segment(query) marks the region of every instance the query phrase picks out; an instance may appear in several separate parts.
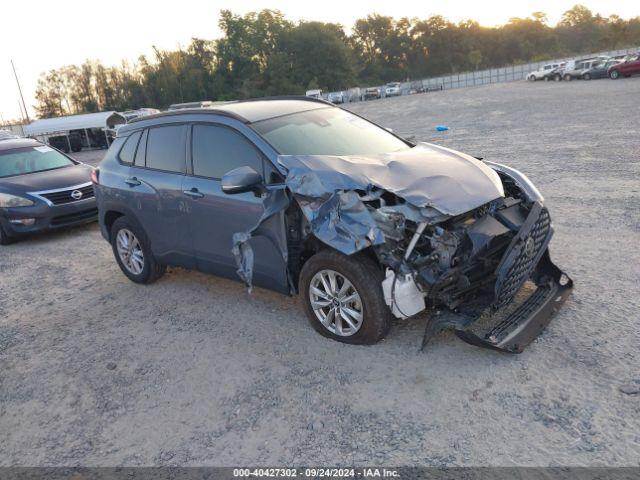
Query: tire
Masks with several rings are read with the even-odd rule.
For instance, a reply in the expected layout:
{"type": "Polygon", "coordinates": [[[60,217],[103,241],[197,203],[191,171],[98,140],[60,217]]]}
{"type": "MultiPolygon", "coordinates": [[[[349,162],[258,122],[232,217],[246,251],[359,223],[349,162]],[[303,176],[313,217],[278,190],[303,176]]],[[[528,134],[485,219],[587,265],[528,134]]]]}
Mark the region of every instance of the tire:
{"type": "Polygon", "coordinates": [[[614,80],[617,80],[620,76],[620,72],[616,70],[612,70],[609,74],[609,77],[614,80]]]}
{"type": "Polygon", "coordinates": [[[571,81],[573,79],[571,75],[567,74],[565,75],[564,75],[563,79],[566,81],[571,81]]]}
{"type": "Polygon", "coordinates": [[[528,78],[528,79],[530,82],[534,82],[536,81],[536,77],[534,75],[530,75],[528,78]]]}
{"type": "Polygon", "coordinates": [[[589,73],[585,73],[582,77],[583,80],[591,80],[591,75],[589,73]]]}
{"type": "Polygon", "coordinates": [[[0,245],[8,245],[14,242],[15,238],[8,236],[5,232],[1,225],[0,226],[0,245]]]}
{"type": "Polygon", "coordinates": [[[131,280],[136,283],[145,284],[149,284],[154,282],[164,274],[166,270],[166,266],[155,259],[150,247],[150,243],[143,230],[125,216],[117,218],[111,229],[110,236],[113,253],[120,268],[125,275],[131,280]],[[142,259],[137,255],[133,261],[135,249],[129,251],[129,265],[125,264],[125,260],[119,252],[118,245],[121,231],[124,238],[131,234],[136,241],[129,244],[132,245],[137,244],[142,255],[142,259]]]}
{"type": "Polygon", "coordinates": [[[551,79],[547,76],[545,76],[544,79],[545,82],[547,82],[551,79]]]}
{"type": "MultiPolygon", "coordinates": [[[[391,325],[392,315],[384,300],[381,284],[383,277],[382,269],[371,259],[363,254],[347,256],[332,250],[323,250],[313,256],[304,264],[299,278],[300,296],[304,310],[313,328],[323,336],[343,343],[365,345],[375,344],[387,335],[391,325]],[[335,312],[333,317],[327,321],[328,327],[318,318],[337,301],[322,300],[328,296],[318,297],[318,301],[329,302],[327,306],[317,309],[318,316],[312,305],[311,292],[318,291],[312,287],[319,277],[328,272],[337,274],[337,287],[344,287],[346,283],[340,283],[340,275],[353,286],[343,294],[353,298],[353,291],[359,298],[353,303],[341,303],[336,307],[340,312],[340,306],[350,314],[338,314],[339,324],[347,326],[342,335],[338,334],[335,312]],[[355,312],[360,314],[360,323],[355,333],[349,331],[354,330],[344,317],[351,318],[353,324],[358,318],[350,315],[355,312]],[[332,325],[332,319],[336,326],[332,325]]],[[[320,286],[320,290],[326,293],[326,289],[320,286]]],[[[329,313],[325,316],[329,318],[329,313]]]]}
{"type": "Polygon", "coordinates": [[[562,76],[558,73],[554,75],[554,81],[558,82],[562,80],[562,76]]]}

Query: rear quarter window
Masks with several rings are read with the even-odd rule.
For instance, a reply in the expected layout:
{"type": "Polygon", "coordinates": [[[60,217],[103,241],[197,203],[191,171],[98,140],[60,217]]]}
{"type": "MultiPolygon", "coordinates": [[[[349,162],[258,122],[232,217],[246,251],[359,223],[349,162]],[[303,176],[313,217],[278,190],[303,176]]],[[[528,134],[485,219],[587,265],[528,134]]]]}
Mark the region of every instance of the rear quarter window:
{"type": "Polygon", "coordinates": [[[141,132],[134,132],[127,138],[125,142],[118,155],[119,159],[122,163],[129,164],[133,164],[134,158],[141,134],[141,132]]]}

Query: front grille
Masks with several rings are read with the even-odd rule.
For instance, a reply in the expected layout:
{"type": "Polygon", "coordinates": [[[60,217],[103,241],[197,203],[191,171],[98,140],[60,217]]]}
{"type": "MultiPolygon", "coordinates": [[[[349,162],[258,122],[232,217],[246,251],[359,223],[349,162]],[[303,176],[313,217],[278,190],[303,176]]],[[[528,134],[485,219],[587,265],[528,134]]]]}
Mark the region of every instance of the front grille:
{"type": "Polygon", "coordinates": [[[91,209],[64,215],[58,216],[53,218],[51,222],[51,226],[61,226],[78,222],[85,220],[89,220],[97,216],[98,211],[95,207],[91,209]]]}
{"type": "Polygon", "coordinates": [[[73,188],[51,192],[39,193],[38,195],[48,200],[55,205],[65,204],[83,200],[94,197],[93,185],[89,184],[78,188],[73,188]],[[73,197],[74,192],[79,192],[82,194],[77,198],[73,197]]]}
{"type": "Polygon", "coordinates": [[[541,208],[537,219],[531,226],[529,232],[508,249],[501,264],[498,268],[495,289],[495,297],[494,308],[500,308],[511,302],[516,293],[530,276],[545,248],[548,242],[551,231],[550,215],[545,208],[541,208]]]}

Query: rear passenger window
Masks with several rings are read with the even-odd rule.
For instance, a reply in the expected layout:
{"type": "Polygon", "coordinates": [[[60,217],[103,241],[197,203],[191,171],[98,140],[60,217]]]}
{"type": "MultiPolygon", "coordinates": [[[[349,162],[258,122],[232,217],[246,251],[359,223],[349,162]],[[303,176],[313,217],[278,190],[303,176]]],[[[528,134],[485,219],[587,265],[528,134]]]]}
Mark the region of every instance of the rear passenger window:
{"type": "Polygon", "coordinates": [[[138,144],[141,134],[141,132],[134,132],[128,137],[119,154],[119,158],[122,163],[128,164],[132,164],[134,160],[134,156],[136,152],[136,148],[138,144]]]}
{"type": "Polygon", "coordinates": [[[184,172],[185,154],[185,135],[186,129],[184,125],[158,127],[149,129],[146,147],[146,167],[160,170],[183,173],[184,172]]]}
{"type": "Polygon", "coordinates": [[[192,154],[194,175],[207,177],[215,179],[220,179],[229,171],[242,166],[249,166],[264,176],[262,155],[245,137],[229,128],[211,125],[194,125],[192,133],[192,154]]]}

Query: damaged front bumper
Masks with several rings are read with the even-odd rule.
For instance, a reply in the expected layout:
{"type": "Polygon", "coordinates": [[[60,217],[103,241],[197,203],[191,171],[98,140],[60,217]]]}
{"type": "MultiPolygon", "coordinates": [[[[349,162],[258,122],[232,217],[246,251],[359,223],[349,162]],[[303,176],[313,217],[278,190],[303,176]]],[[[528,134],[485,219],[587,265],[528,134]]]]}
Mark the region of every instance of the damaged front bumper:
{"type": "Polygon", "coordinates": [[[546,282],[538,286],[516,309],[494,324],[490,330],[481,336],[469,328],[455,330],[458,337],[471,344],[479,346],[512,353],[519,353],[539,335],[550,322],[553,314],[558,311],[569,295],[573,287],[573,281],[556,266],[551,261],[547,249],[538,267],[538,273],[546,278],[546,282]]]}
{"type": "Polygon", "coordinates": [[[548,247],[553,231],[548,210],[538,201],[534,201],[525,217],[518,203],[481,217],[465,230],[469,239],[483,245],[484,250],[492,242],[511,236],[500,231],[514,232],[507,246],[499,247],[492,255],[493,261],[500,260],[497,264],[490,263],[475,276],[471,273],[482,263],[487,263],[488,257],[476,256],[458,268],[452,268],[433,281],[434,275],[418,268],[411,274],[397,275],[389,269],[382,285],[386,301],[396,318],[406,318],[425,309],[424,296],[434,308],[440,304],[446,306],[446,313],[439,312],[428,320],[423,339],[422,348],[440,331],[451,328],[462,339],[474,345],[512,353],[519,353],[538,336],[550,321],[552,315],[565,301],[573,286],[572,280],[551,262],[548,247]],[[486,238],[491,238],[492,233],[500,233],[490,241],[478,241],[479,233],[487,234],[486,238]]]}
{"type": "Polygon", "coordinates": [[[550,322],[554,313],[563,305],[573,288],[573,281],[551,261],[548,250],[545,251],[534,273],[536,283],[535,287],[527,286],[522,287],[514,303],[496,310],[492,309],[490,303],[493,298],[480,298],[452,312],[440,313],[428,319],[423,338],[422,347],[423,349],[435,335],[444,330],[453,330],[459,338],[473,345],[511,353],[521,353],[525,347],[535,340],[550,322]]]}

